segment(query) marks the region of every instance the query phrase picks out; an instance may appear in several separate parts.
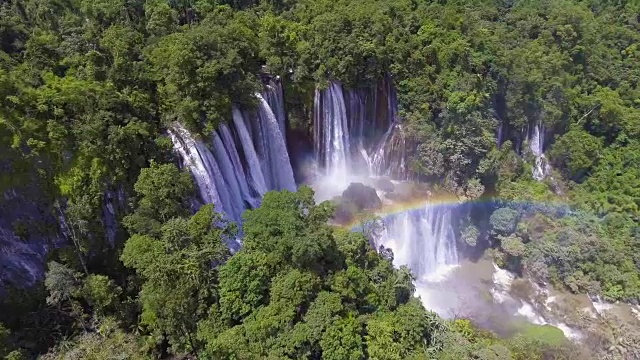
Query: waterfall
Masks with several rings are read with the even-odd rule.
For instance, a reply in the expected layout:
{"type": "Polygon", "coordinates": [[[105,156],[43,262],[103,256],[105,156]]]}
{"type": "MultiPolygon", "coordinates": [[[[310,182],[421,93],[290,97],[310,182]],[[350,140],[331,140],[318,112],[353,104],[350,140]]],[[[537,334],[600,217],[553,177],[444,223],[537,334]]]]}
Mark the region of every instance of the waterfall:
{"type": "Polygon", "coordinates": [[[549,171],[549,167],[548,163],[544,154],[544,141],[545,131],[544,126],[541,121],[538,121],[529,132],[529,147],[531,151],[535,157],[535,166],[533,170],[533,177],[537,180],[541,180],[545,178],[549,171]]]}
{"type": "Polygon", "coordinates": [[[372,152],[367,161],[370,173],[379,176],[388,176],[398,180],[408,180],[410,177],[410,172],[407,166],[406,160],[407,152],[406,136],[401,123],[396,123],[389,128],[382,138],[378,146],[372,152]]]}
{"type": "Polygon", "coordinates": [[[276,78],[276,81],[270,81],[266,88],[265,95],[264,95],[278,122],[280,129],[281,134],[283,134],[283,138],[286,144],[286,141],[286,121],[284,98],[282,85],[278,78],[276,78]]]}
{"type": "MultiPolygon", "coordinates": [[[[213,154],[219,165],[221,177],[224,183],[224,187],[228,190],[229,198],[231,209],[227,209],[234,214],[234,220],[239,221],[245,208],[244,200],[251,201],[248,190],[246,194],[241,191],[241,182],[245,182],[245,179],[239,177],[239,172],[241,168],[237,168],[233,165],[226,148],[219,135],[214,133],[213,138],[213,154]]],[[[235,149],[235,146],[230,147],[235,149]]]]}
{"type": "Polygon", "coordinates": [[[254,189],[255,197],[250,190],[252,186],[250,182],[250,178],[246,177],[244,172],[241,160],[230,130],[227,124],[219,124],[218,132],[222,140],[223,146],[228,152],[229,157],[231,161],[234,174],[237,183],[238,183],[242,197],[250,206],[252,208],[259,206],[259,198],[265,193],[257,191],[260,189],[254,189]]]}
{"type": "Polygon", "coordinates": [[[195,141],[184,127],[179,124],[174,124],[173,128],[167,131],[172,141],[174,149],[178,154],[186,167],[188,167],[196,182],[201,199],[206,203],[212,203],[219,209],[223,205],[214,180],[209,169],[205,164],[207,161],[211,162],[215,162],[211,153],[207,150],[205,154],[201,154],[195,141]]]}
{"type": "Polygon", "coordinates": [[[247,164],[250,181],[252,188],[256,191],[258,196],[263,196],[268,190],[264,176],[261,169],[261,164],[253,144],[252,139],[245,125],[245,122],[241,112],[237,108],[233,108],[233,122],[237,131],[247,164]]]}
{"type": "Polygon", "coordinates": [[[344,98],[341,84],[332,82],[328,88],[323,90],[317,89],[315,93],[314,110],[314,142],[316,157],[320,163],[320,167],[324,169],[326,174],[345,175],[348,171],[347,167],[349,163],[348,159],[350,142],[349,138],[348,123],[344,98]]]}
{"type": "Polygon", "coordinates": [[[259,101],[258,116],[260,123],[261,134],[260,139],[264,144],[263,163],[263,173],[269,180],[272,189],[277,190],[284,190],[295,191],[297,187],[295,182],[291,165],[283,134],[280,130],[280,126],[272,110],[266,100],[258,93],[257,96],[259,101]]]}
{"type": "Polygon", "coordinates": [[[367,115],[366,100],[360,91],[346,91],[346,94],[348,107],[346,108],[347,112],[349,134],[360,152],[366,151],[364,143],[365,133],[365,124],[367,121],[367,115]]]}
{"type": "Polygon", "coordinates": [[[269,190],[285,190],[296,191],[296,186],[283,135],[278,121],[267,101],[258,93],[259,106],[255,113],[244,113],[236,108],[232,108],[232,122],[228,124],[221,124],[211,138],[211,150],[203,142],[195,140],[189,132],[179,124],[174,124],[168,132],[176,152],[182,160],[183,165],[189,169],[195,180],[201,199],[206,203],[213,203],[220,212],[229,220],[240,224],[244,210],[259,206],[261,197],[269,190]]]}
{"type": "MultiPolygon", "coordinates": [[[[380,145],[367,160],[368,165],[370,173],[378,175],[385,175],[385,161],[387,158],[387,152],[388,142],[391,135],[395,127],[391,127],[383,136],[381,140],[380,145]]],[[[404,161],[404,159],[401,160],[404,161]]]]}
{"type": "Polygon", "coordinates": [[[317,89],[315,93],[313,114],[314,120],[313,129],[314,149],[318,167],[324,170],[324,175],[346,179],[351,175],[388,176],[404,179],[408,177],[405,161],[405,146],[404,133],[400,129],[400,122],[397,116],[397,100],[395,90],[390,79],[386,77],[374,87],[368,88],[346,89],[339,83],[333,82],[324,90],[317,89]]]}
{"type": "Polygon", "coordinates": [[[457,265],[459,261],[455,234],[452,224],[452,206],[440,206],[427,203],[420,209],[412,210],[389,216],[383,219],[384,229],[377,242],[377,246],[381,245],[392,250],[394,254],[394,266],[407,265],[419,281],[437,280],[437,278],[449,269],[457,265]]]}

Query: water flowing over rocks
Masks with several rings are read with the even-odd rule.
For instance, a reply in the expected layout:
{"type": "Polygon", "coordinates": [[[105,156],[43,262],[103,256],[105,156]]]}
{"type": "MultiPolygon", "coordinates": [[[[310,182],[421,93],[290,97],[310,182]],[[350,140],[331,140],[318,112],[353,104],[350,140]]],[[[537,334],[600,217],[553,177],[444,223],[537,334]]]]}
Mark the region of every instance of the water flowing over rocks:
{"type": "Polygon", "coordinates": [[[454,211],[453,206],[431,204],[427,201],[423,207],[402,212],[384,217],[382,221],[384,225],[384,230],[376,245],[391,249],[394,254],[394,263],[398,266],[407,265],[417,278],[422,281],[427,281],[431,279],[437,279],[459,264],[459,259],[456,236],[452,222],[454,211]]]}
{"type": "Polygon", "coordinates": [[[379,176],[386,175],[403,180],[409,177],[409,171],[405,162],[406,143],[400,120],[397,115],[397,101],[395,91],[389,78],[385,78],[371,89],[344,89],[340,83],[331,82],[328,88],[315,90],[313,121],[313,132],[314,152],[321,174],[340,178],[343,182],[347,182],[347,177],[356,175],[365,176],[379,176]]]}
{"type": "MultiPolygon", "coordinates": [[[[355,213],[366,207],[360,202],[365,196],[346,196],[357,188],[365,189],[371,198],[379,197],[383,205],[381,210],[368,212],[381,217],[376,226],[381,230],[374,232],[374,245],[383,254],[393,259],[394,266],[407,266],[415,276],[416,293],[426,307],[445,317],[466,317],[508,336],[523,322],[543,326],[553,326],[561,330],[567,338],[579,341],[583,334],[574,326],[563,322],[563,312],[551,311],[554,298],[549,296],[547,290],[539,288],[528,280],[519,278],[485,259],[470,261],[465,258],[458,240],[461,223],[474,205],[454,201],[438,202],[431,189],[423,184],[410,182],[411,174],[407,166],[408,143],[403,124],[396,117],[397,110],[387,110],[387,121],[380,122],[373,112],[367,110],[371,105],[359,90],[344,89],[339,83],[332,82],[328,88],[316,91],[314,106],[314,144],[318,175],[312,183],[318,200],[334,199],[338,205],[336,220],[341,223],[351,223],[355,213]],[[522,288],[531,289],[525,294],[516,294],[522,288]],[[373,131],[367,132],[372,126],[382,126],[373,131]],[[387,207],[401,209],[388,212],[387,207]]],[[[550,168],[544,154],[545,130],[542,121],[528,128],[525,138],[535,162],[533,173],[534,179],[541,180],[549,175],[550,168]]],[[[499,144],[504,140],[507,124],[501,124],[497,135],[499,144]]],[[[396,108],[394,92],[389,90],[387,105],[396,108]]]]}
{"type": "Polygon", "coordinates": [[[542,180],[550,173],[550,167],[544,154],[545,140],[545,131],[544,124],[540,121],[530,128],[530,129],[527,137],[530,149],[535,158],[535,165],[533,169],[533,177],[537,180],[542,180]]]}
{"type": "Polygon", "coordinates": [[[227,124],[223,124],[207,139],[196,139],[189,131],[176,122],[168,131],[176,152],[184,167],[188,168],[195,180],[201,200],[205,203],[213,203],[220,212],[229,220],[240,224],[244,210],[259,206],[261,197],[269,190],[284,190],[295,191],[297,187],[295,182],[283,132],[285,125],[282,95],[280,84],[272,83],[265,96],[273,102],[269,103],[262,94],[256,94],[259,103],[255,113],[233,108],[231,121],[227,124]],[[271,106],[275,106],[278,116],[274,112],[271,106]]]}
{"type": "MultiPolygon", "coordinates": [[[[394,266],[407,266],[415,276],[416,292],[426,307],[445,317],[466,316],[485,326],[495,328],[497,323],[519,318],[541,325],[552,325],[562,329],[567,337],[577,339],[581,335],[560,319],[555,305],[559,297],[537,288],[535,297],[514,295],[514,275],[484,260],[472,262],[465,258],[459,239],[461,222],[469,214],[469,206],[455,201],[439,202],[428,185],[410,181],[414,176],[407,164],[413,145],[398,114],[396,94],[390,78],[386,77],[370,88],[349,89],[337,82],[331,82],[326,89],[316,88],[313,107],[313,160],[311,182],[318,201],[332,199],[337,203],[336,221],[347,225],[363,212],[378,216],[380,228],[372,240],[376,248],[393,260],[394,266]]],[[[233,107],[231,117],[211,134],[194,134],[179,123],[172,124],[167,132],[182,167],[188,169],[193,176],[201,202],[214,204],[227,220],[241,224],[243,211],[258,207],[265,193],[272,190],[296,190],[297,186],[287,144],[289,129],[282,85],[278,78],[268,78],[263,94],[256,94],[257,108],[252,110],[233,107]]],[[[42,276],[47,248],[59,238],[36,238],[30,234],[25,242],[13,228],[16,219],[0,208],[0,263],[3,272],[2,281],[8,278],[30,285],[42,276]]],[[[533,177],[540,181],[550,175],[550,168],[545,157],[545,129],[542,121],[526,128],[526,142],[535,159],[533,177]]],[[[118,230],[117,218],[125,207],[126,197],[121,188],[104,194],[103,222],[107,239],[113,244],[118,230]]],[[[600,305],[596,300],[591,307],[596,317],[611,308],[607,305],[600,305]]],[[[508,124],[500,124],[497,136],[499,146],[506,137],[508,124]]],[[[27,217],[38,218],[36,210],[26,206],[27,217]]],[[[240,242],[230,245],[233,251],[240,247],[240,242]]],[[[65,225],[64,217],[58,223],[65,225]]]]}

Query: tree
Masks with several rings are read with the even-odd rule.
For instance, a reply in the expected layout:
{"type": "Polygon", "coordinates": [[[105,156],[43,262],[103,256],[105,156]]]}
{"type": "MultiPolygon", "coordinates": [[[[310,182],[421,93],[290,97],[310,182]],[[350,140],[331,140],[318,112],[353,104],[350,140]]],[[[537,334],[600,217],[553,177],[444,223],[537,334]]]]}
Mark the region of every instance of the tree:
{"type": "Polygon", "coordinates": [[[584,178],[597,162],[600,155],[603,149],[603,140],[584,131],[577,129],[572,129],[557,140],[554,144],[550,154],[555,165],[567,172],[567,177],[579,183],[584,178]]]}
{"type": "Polygon", "coordinates": [[[83,287],[81,291],[88,303],[92,306],[95,313],[103,316],[110,312],[114,312],[120,304],[119,296],[122,294],[122,289],[106,276],[91,274],[85,279],[83,287]]]}
{"type": "Polygon", "coordinates": [[[83,359],[92,360],[98,360],[110,358],[131,359],[152,359],[149,355],[145,353],[141,344],[141,339],[132,334],[126,333],[118,328],[118,324],[112,319],[107,318],[102,320],[98,327],[98,331],[94,333],[86,333],[71,341],[62,343],[58,346],[42,356],[42,360],[60,360],[64,359],[79,360],[83,359]]]}
{"type": "Polygon", "coordinates": [[[134,213],[125,217],[124,222],[132,233],[156,234],[159,230],[163,223],[173,218],[186,216],[189,212],[187,204],[187,198],[193,191],[193,183],[189,174],[180,170],[172,164],[164,164],[152,163],[149,168],[142,169],[134,188],[139,197],[136,210],[134,213]]]}
{"type": "MultiPolygon", "coordinates": [[[[149,48],[148,56],[155,81],[158,85],[162,118],[167,122],[180,121],[193,130],[207,129],[202,133],[208,133],[216,128],[219,123],[230,117],[231,103],[252,105],[254,92],[258,90],[257,74],[259,69],[257,36],[255,32],[254,18],[247,13],[233,12],[230,8],[223,6],[215,6],[197,26],[190,27],[180,32],[175,32],[163,37],[149,48]]],[[[154,13],[163,18],[169,16],[166,9],[154,7],[154,13]]],[[[184,9],[189,14],[192,9],[184,9]]],[[[154,28],[155,32],[164,30],[154,28]]]]}
{"type": "MultiPolygon", "coordinates": [[[[226,260],[229,254],[225,244],[234,237],[233,228],[226,225],[220,214],[215,212],[213,205],[204,205],[195,215],[188,217],[187,197],[191,194],[193,185],[188,174],[180,171],[173,165],[152,164],[150,168],[142,170],[134,189],[139,194],[138,205],[134,213],[124,220],[134,234],[126,241],[121,257],[124,265],[134,269],[142,281],[140,300],[142,307],[141,322],[157,335],[166,335],[172,347],[178,351],[198,351],[200,345],[196,337],[197,323],[205,317],[209,308],[217,298],[217,273],[214,269],[226,260]]],[[[109,301],[103,298],[97,298],[99,302],[109,301]]]]}
{"type": "Polygon", "coordinates": [[[223,241],[231,236],[228,228],[211,226],[222,222],[221,216],[213,211],[213,205],[205,205],[191,219],[175,218],[168,221],[161,227],[159,236],[135,234],[126,242],[122,255],[122,260],[125,265],[134,269],[143,280],[140,298],[143,310],[141,322],[153,331],[166,334],[171,345],[178,351],[197,351],[200,347],[196,338],[197,323],[205,317],[209,307],[217,299],[217,272],[211,268],[223,262],[228,256],[228,251],[223,241]]]}
{"type": "Polygon", "coordinates": [[[478,228],[474,225],[470,224],[464,228],[461,234],[462,239],[470,246],[474,247],[477,245],[478,237],[480,234],[478,228]]]}
{"type": "Polygon", "coordinates": [[[1,324],[0,325],[0,356],[4,357],[5,356],[9,353],[9,350],[11,346],[9,339],[10,333],[11,332],[7,329],[1,324]]]}
{"type": "Polygon", "coordinates": [[[336,321],[329,326],[325,331],[320,342],[322,353],[322,358],[327,359],[336,360],[341,359],[358,360],[364,358],[363,345],[363,340],[361,335],[362,329],[361,325],[357,319],[353,317],[348,317],[336,321]]]}
{"type": "Polygon", "coordinates": [[[525,245],[522,241],[522,239],[517,236],[512,234],[512,235],[505,237],[500,238],[502,248],[504,252],[513,257],[522,257],[525,253],[525,245]]]}
{"type": "Polygon", "coordinates": [[[49,293],[47,300],[50,305],[60,306],[76,297],[80,291],[82,275],[63,265],[54,261],[53,261],[48,264],[49,269],[46,275],[45,282],[45,286],[49,293]]]}
{"type": "Polygon", "coordinates": [[[516,230],[516,226],[518,221],[519,215],[518,211],[507,207],[496,209],[491,215],[490,218],[490,222],[492,226],[494,232],[503,235],[510,235],[516,230]]]}

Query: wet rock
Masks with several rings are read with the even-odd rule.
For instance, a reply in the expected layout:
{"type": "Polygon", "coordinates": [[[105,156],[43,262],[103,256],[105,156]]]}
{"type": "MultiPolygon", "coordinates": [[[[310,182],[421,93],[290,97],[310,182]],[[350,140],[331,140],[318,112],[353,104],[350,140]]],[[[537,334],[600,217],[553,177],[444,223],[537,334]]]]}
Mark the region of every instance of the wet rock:
{"type": "Polygon", "coordinates": [[[347,189],[343,192],[342,196],[333,198],[332,201],[336,204],[336,208],[333,219],[338,223],[343,224],[348,224],[360,213],[368,211],[374,211],[382,207],[382,201],[378,196],[375,189],[360,183],[351,183],[347,189]]]}
{"type": "Polygon", "coordinates": [[[376,210],[382,208],[382,201],[378,196],[375,189],[360,183],[351,183],[347,189],[343,192],[342,197],[343,202],[347,202],[355,206],[356,210],[376,210]]]}
{"type": "Polygon", "coordinates": [[[394,186],[394,192],[385,194],[385,197],[395,202],[404,202],[413,200],[418,199],[425,199],[431,196],[432,194],[428,185],[408,182],[404,182],[394,186]]]}
{"type": "Polygon", "coordinates": [[[383,179],[385,178],[381,179],[376,179],[374,183],[374,187],[379,190],[389,193],[393,193],[395,189],[395,185],[388,179],[383,179]]]}

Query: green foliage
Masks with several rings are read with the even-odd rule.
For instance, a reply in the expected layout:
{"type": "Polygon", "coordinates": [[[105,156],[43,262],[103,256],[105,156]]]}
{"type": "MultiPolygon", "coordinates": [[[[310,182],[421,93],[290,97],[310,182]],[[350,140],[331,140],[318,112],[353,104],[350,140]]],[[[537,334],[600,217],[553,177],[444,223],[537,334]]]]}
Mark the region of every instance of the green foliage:
{"type": "Polygon", "coordinates": [[[337,320],[330,325],[325,331],[320,342],[320,347],[322,351],[323,358],[334,360],[343,359],[358,360],[364,358],[362,332],[362,326],[358,320],[353,317],[349,317],[337,320]]]}
{"type": "Polygon", "coordinates": [[[156,233],[164,222],[176,217],[182,217],[188,215],[187,198],[193,191],[193,183],[189,173],[180,171],[174,164],[166,164],[162,165],[152,162],[151,167],[142,169],[134,188],[139,197],[135,212],[124,219],[124,223],[132,233],[156,233]]]}
{"type": "Polygon", "coordinates": [[[635,239],[637,226],[628,215],[612,214],[602,219],[596,217],[576,214],[556,219],[539,213],[532,217],[527,217],[518,234],[499,238],[502,244],[501,249],[506,255],[518,258],[521,262],[512,264],[519,270],[543,281],[552,281],[558,285],[565,286],[573,292],[584,292],[592,294],[600,294],[608,300],[627,300],[636,301],[640,295],[640,275],[637,270],[634,254],[638,251],[638,243],[635,239]]]}
{"type": "Polygon", "coordinates": [[[602,140],[580,129],[575,129],[568,132],[559,138],[554,145],[550,154],[556,166],[566,170],[568,178],[578,182],[584,178],[598,161],[599,156],[603,149],[603,144],[602,140]]]}
{"type": "Polygon", "coordinates": [[[158,236],[146,234],[135,234],[126,242],[122,255],[124,265],[135,269],[142,278],[143,283],[140,295],[142,306],[141,322],[153,331],[166,334],[175,349],[181,351],[187,350],[195,351],[199,348],[195,338],[197,322],[205,317],[208,305],[212,303],[217,296],[214,286],[217,282],[217,273],[211,270],[211,266],[223,262],[229,254],[223,241],[230,237],[228,230],[210,225],[222,221],[221,216],[213,212],[213,205],[206,205],[190,218],[173,218],[163,225],[158,236]]]}
{"type": "MultiPolygon", "coordinates": [[[[640,202],[640,89],[638,6],[630,2],[586,1],[421,2],[400,0],[168,1],[15,1],[0,1],[0,191],[39,191],[39,209],[67,218],[69,245],[54,252],[44,282],[45,291],[13,301],[1,317],[19,345],[0,349],[1,353],[24,346],[34,356],[65,337],[75,339],[52,350],[50,358],[144,358],[150,352],[163,357],[167,343],[174,352],[190,352],[215,358],[337,358],[542,359],[541,347],[558,345],[521,336],[505,343],[457,320],[450,330],[413,300],[412,276],[407,268],[393,269],[388,251],[383,259],[371,248],[365,236],[335,230],[326,224],[334,209],[327,203],[316,205],[310,190],[267,194],[263,206],[245,214],[243,249],[230,258],[225,246],[236,234],[208,205],[193,216],[188,201],[194,189],[190,176],[170,164],[168,140],[162,136],[164,128],[177,121],[204,136],[229,117],[232,105],[252,106],[263,67],[284,79],[288,101],[297,105],[288,115],[298,130],[307,131],[313,89],[335,79],[352,88],[377,86],[382,77],[391,78],[397,92],[411,170],[422,180],[430,180],[470,200],[486,195],[529,204],[569,202],[580,210],[562,217],[499,208],[490,216],[496,259],[534,278],[562,285],[575,292],[599,293],[609,300],[640,300],[640,202]],[[543,182],[533,180],[525,133],[538,122],[545,125],[547,155],[555,171],[543,182]],[[113,244],[108,243],[102,220],[105,193],[137,194],[117,212],[124,227],[113,244]],[[146,344],[123,329],[134,329],[145,336],[146,344]],[[117,326],[106,318],[116,317],[123,322],[117,326]],[[99,321],[110,330],[92,326],[99,321]]],[[[612,354],[635,354],[633,331],[600,341],[612,354]]],[[[478,227],[470,224],[461,230],[463,240],[472,247],[478,241],[478,227]]],[[[25,237],[32,229],[18,221],[14,228],[25,237]]]]}
{"type": "Polygon", "coordinates": [[[462,230],[461,235],[461,236],[465,243],[469,245],[470,246],[474,247],[477,245],[478,237],[480,233],[478,228],[476,226],[472,225],[468,225],[462,230]]]}
{"type": "Polygon", "coordinates": [[[434,315],[427,313],[417,299],[411,299],[413,292],[412,277],[406,268],[395,270],[388,260],[382,258],[371,248],[363,234],[339,232],[326,224],[333,212],[329,203],[315,204],[310,189],[303,187],[296,194],[287,191],[266,193],[261,207],[245,213],[244,233],[244,247],[219,269],[219,302],[211,307],[209,317],[200,324],[199,336],[206,344],[203,356],[214,358],[289,357],[319,356],[338,359],[361,359],[367,355],[376,359],[376,349],[385,347],[386,342],[398,341],[398,356],[423,354],[425,341],[428,345],[437,341],[438,322],[434,315]],[[305,250],[299,248],[301,243],[309,248],[305,250]]]}
{"type": "Polygon", "coordinates": [[[4,357],[5,356],[9,353],[9,348],[10,344],[9,339],[10,331],[7,329],[1,324],[0,325],[0,356],[4,357]]]}
{"type": "Polygon", "coordinates": [[[490,221],[493,231],[499,234],[504,235],[509,235],[515,232],[517,224],[519,217],[519,212],[511,208],[505,207],[496,210],[491,214],[490,221]]]}
{"type": "Polygon", "coordinates": [[[48,291],[49,295],[46,302],[52,305],[59,306],[65,302],[70,300],[77,295],[81,287],[81,274],[76,272],[61,264],[53,261],[48,264],[48,271],[47,271],[44,284],[48,291]]]}
{"type": "Polygon", "coordinates": [[[505,237],[500,237],[502,250],[507,254],[513,257],[522,257],[525,253],[525,245],[522,241],[522,239],[517,236],[512,234],[512,235],[505,237]]]}
{"type": "Polygon", "coordinates": [[[140,360],[153,358],[142,352],[141,339],[132,334],[126,333],[119,329],[117,323],[112,319],[107,318],[100,323],[96,333],[88,333],[83,335],[71,342],[67,343],[63,343],[40,358],[44,360],[96,360],[113,359],[140,360]]]}
{"type": "Polygon", "coordinates": [[[198,25],[167,35],[151,47],[148,52],[154,78],[158,83],[161,115],[165,121],[184,121],[190,128],[201,129],[201,120],[206,119],[206,130],[211,131],[221,122],[230,118],[230,106],[233,102],[243,104],[251,104],[252,95],[258,88],[256,75],[259,70],[257,36],[255,32],[255,20],[247,14],[235,12],[226,7],[215,7],[198,25]]]}
{"type": "Polygon", "coordinates": [[[573,201],[579,206],[600,215],[612,212],[627,213],[637,219],[640,214],[640,170],[637,165],[640,160],[640,142],[634,140],[625,146],[614,146],[606,149],[603,153],[598,165],[594,168],[593,173],[584,183],[577,187],[573,201]]]}
{"type": "Polygon", "coordinates": [[[119,304],[119,297],[122,293],[122,289],[114,283],[114,281],[103,275],[90,274],[86,279],[82,291],[84,297],[98,315],[104,315],[115,310],[119,304]]]}

